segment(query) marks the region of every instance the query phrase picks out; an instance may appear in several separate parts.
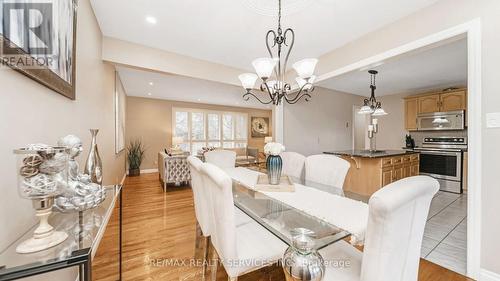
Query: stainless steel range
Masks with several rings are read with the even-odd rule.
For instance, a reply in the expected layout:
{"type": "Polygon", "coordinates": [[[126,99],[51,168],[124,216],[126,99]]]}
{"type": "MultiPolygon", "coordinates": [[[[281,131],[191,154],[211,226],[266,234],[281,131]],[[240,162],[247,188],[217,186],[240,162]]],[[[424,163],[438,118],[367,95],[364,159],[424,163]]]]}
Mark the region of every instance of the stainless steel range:
{"type": "Polygon", "coordinates": [[[420,174],[432,176],[440,182],[440,190],[457,193],[462,193],[463,181],[463,152],[467,150],[467,137],[425,137],[421,147],[414,149],[420,151],[420,174]]]}

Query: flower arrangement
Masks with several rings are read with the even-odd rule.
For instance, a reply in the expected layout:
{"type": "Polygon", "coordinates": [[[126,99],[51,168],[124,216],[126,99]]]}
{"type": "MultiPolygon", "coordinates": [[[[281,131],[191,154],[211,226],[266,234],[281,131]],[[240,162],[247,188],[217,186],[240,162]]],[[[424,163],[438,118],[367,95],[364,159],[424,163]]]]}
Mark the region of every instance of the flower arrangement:
{"type": "Polygon", "coordinates": [[[276,156],[285,151],[285,146],[280,143],[274,142],[270,142],[265,145],[264,150],[265,154],[270,155],[276,156]]]}

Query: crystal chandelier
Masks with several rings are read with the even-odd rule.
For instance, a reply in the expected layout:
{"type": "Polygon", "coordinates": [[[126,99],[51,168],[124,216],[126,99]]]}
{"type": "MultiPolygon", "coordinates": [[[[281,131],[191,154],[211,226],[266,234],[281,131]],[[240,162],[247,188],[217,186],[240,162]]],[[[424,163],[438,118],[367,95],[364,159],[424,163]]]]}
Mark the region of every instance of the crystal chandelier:
{"type": "Polygon", "coordinates": [[[382,107],[381,102],[378,102],[375,97],[376,83],[376,74],[378,74],[378,71],[374,70],[370,70],[367,72],[369,72],[371,80],[370,86],[371,90],[371,94],[370,98],[364,100],[364,104],[361,108],[358,113],[361,114],[370,114],[373,116],[377,116],[388,115],[382,107]]]}
{"type": "Polygon", "coordinates": [[[269,104],[280,105],[283,99],[290,104],[294,104],[303,98],[308,102],[311,97],[310,93],[314,90],[313,83],[315,79],[313,73],[318,60],[314,58],[308,59],[304,59],[293,64],[292,66],[298,74],[296,81],[299,87],[297,93],[292,93],[291,85],[285,81],[285,77],[287,65],[290,53],[293,47],[295,34],[291,28],[287,28],[283,33],[281,26],[281,0],[278,0],[278,26],[277,31],[269,30],[266,35],[266,46],[269,53],[270,57],[258,58],[253,61],[252,64],[257,74],[251,73],[245,73],[238,76],[246,92],[243,96],[244,100],[248,101],[251,96],[258,100],[261,104],[269,104]],[[252,92],[259,77],[262,81],[259,88],[262,92],[267,93],[268,96],[265,101],[252,92]],[[272,49],[277,50],[274,56],[272,49]],[[285,49],[287,49],[284,58],[285,49]]]}

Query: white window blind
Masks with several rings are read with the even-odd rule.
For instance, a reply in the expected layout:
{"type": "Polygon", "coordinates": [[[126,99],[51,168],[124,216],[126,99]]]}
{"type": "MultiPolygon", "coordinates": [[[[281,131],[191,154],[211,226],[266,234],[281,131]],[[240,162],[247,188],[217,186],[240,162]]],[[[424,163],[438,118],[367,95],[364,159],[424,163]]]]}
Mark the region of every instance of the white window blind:
{"type": "Polygon", "coordinates": [[[196,154],[204,147],[214,147],[233,148],[246,147],[248,140],[248,115],[245,113],[218,111],[214,111],[198,109],[182,108],[173,108],[172,128],[175,128],[173,136],[183,137],[183,142],[180,146],[183,150],[191,152],[191,154],[196,154]]]}

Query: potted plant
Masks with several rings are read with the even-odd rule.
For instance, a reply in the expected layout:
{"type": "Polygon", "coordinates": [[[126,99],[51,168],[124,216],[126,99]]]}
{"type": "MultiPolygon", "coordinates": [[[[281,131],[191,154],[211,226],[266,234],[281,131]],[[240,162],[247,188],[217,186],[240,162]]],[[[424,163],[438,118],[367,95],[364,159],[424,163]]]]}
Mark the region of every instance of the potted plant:
{"type": "Polygon", "coordinates": [[[129,176],[136,176],[140,175],[140,166],[144,158],[145,148],[141,141],[142,140],[136,140],[134,141],[130,141],[130,142],[127,148],[127,155],[129,166],[129,176]]]}

